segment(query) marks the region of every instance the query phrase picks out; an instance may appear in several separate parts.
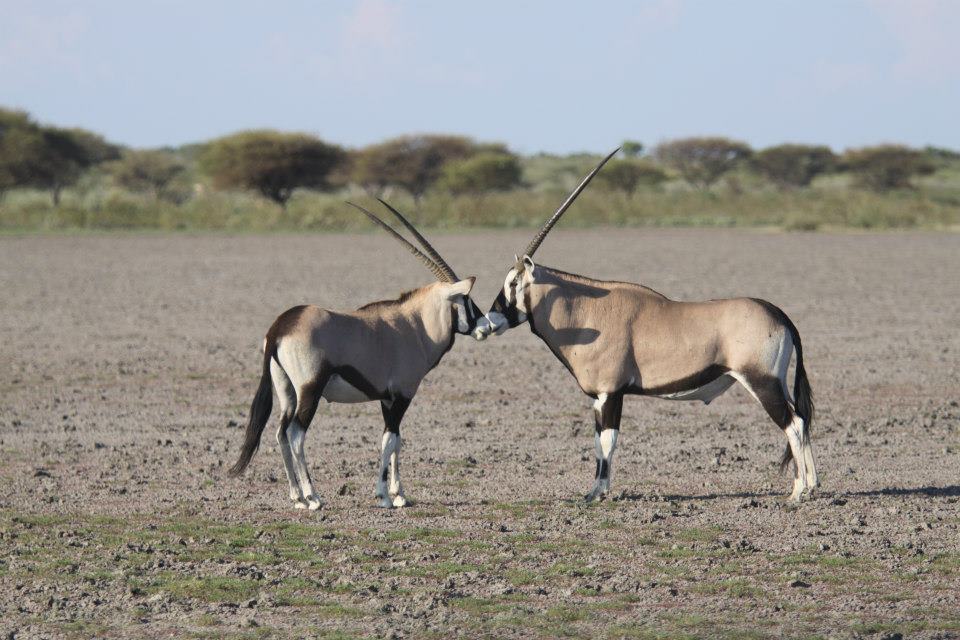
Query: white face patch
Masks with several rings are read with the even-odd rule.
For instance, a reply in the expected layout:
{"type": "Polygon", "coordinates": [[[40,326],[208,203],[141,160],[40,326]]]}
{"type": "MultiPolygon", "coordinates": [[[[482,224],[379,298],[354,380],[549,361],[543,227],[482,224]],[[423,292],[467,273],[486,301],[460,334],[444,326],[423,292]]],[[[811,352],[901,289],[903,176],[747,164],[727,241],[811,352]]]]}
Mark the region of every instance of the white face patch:
{"type": "Polygon", "coordinates": [[[503,291],[507,303],[511,306],[515,306],[519,312],[518,319],[521,323],[525,321],[528,310],[526,307],[525,290],[529,276],[526,270],[514,285],[514,281],[517,280],[517,268],[512,268],[508,273],[505,279],[503,291]]]}
{"type": "Polygon", "coordinates": [[[505,279],[503,289],[506,301],[509,305],[514,303],[514,294],[513,287],[511,286],[517,274],[516,268],[511,268],[505,279]]]}

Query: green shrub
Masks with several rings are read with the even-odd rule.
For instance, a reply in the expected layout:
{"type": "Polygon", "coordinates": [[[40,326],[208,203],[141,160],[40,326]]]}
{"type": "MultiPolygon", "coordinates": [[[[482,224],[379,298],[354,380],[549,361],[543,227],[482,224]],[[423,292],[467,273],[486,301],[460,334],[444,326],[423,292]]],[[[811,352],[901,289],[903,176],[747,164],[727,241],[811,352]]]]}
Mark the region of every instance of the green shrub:
{"type": "Polygon", "coordinates": [[[751,156],[752,150],[747,144],[721,137],[694,137],[665,142],[658,145],[653,153],[655,157],[668,166],[673,168],[690,184],[701,189],[707,189],[726,173],[751,156]]]}
{"type": "Polygon", "coordinates": [[[479,195],[485,193],[510,190],[521,183],[522,169],[518,158],[511,153],[485,152],[465,159],[452,161],[445,165],[437,187],[458,195],[467,194],[479,195]]]}
{"type": "Polygon", "coordinates": [[[901,188],[912,188],[911,178],[918,175],[930,175],[936,168],[921,152],[902,145],[882,145],[846,151],[842,159],[843,166],[853,174],[858,185],[876,191],[885,191],[901,188]]]}
{"type": "Polygon", "coordinates": [[[817,176],[832,170],[836,167],[836,157],[828,147],[792,144],[784,144],[765,149],[757,153],[752,159],[752,165],[760,173],[782,189],[809,186],[817,176]]]}

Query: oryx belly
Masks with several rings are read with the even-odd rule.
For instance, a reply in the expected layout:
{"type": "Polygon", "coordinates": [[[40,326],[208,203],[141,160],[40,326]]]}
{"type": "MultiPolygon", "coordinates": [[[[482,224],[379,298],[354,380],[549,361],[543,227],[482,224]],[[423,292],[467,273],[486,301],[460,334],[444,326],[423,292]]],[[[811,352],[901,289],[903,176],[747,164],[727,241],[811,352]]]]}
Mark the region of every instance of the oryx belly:
{"type": "Polygon", "coordinates": [[[328,402],[335,403],[357,403],[370,401],[372,399],[338,375],[334,374],[329,379],[323,391],[322,395],[328,402]]]}
{"type": "Polygon", "coordinates": [[[714,399],[724,393],[735,382],[734,378],[728,375],[723,375],[708,383],[693,389],[664,394],[660,394],[653,396],[663,399],[673,400],[692,401],[698,400],[708,404],[714,399]]]}

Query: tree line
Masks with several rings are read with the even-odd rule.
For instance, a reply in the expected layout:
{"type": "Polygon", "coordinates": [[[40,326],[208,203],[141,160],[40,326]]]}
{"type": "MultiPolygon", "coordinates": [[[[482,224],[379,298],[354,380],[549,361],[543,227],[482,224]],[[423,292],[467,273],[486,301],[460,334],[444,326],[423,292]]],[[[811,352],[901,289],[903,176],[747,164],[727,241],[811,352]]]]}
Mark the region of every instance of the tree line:
{"type": "MultiPolygon", "coordinates": [[[[478,142],[466,137],[450,135],[407,135],[359,149],[345,149],[308,134],[261,130],[239,132],[184,149],[137,150],[121,147],[90,131],[41,125],[24,112],[0,108],[0,199],[6,190],[25,187],[50,191],[53,206],[59,206],[62,190],[75,184],[87,172],[97,169],[121,188],[174,202],[190,196],[170,186],[190,170],[204,174],[215,189],[253,191],[284,207],[296,189],[334,190],[356,185],[377,197],[392,187],[405,190],[418,202],[429,190],[442,190],[459,196],[525,188],[522,159],[503,144],[478,142]]],[[[876,191],[912,188],[912,178],[934,172],[940,163],[960,159],[956,152],[930,147],[921,150],[893,144],[864,147],[837,154],[824,145],[784,144],[755,151],[746,143],[721,137],[692,137],[662,142],[647,152],[643,144],[629,139],[622,144],[622,158],[611,161],[597,179],[607,189],[628,194],[680,178],[694,189],[708,190],[733,171],[744,169],[762,177],[781,190],[807,189],[818,176],[835,173],[850,173],[856,186],[876,191]]]]}

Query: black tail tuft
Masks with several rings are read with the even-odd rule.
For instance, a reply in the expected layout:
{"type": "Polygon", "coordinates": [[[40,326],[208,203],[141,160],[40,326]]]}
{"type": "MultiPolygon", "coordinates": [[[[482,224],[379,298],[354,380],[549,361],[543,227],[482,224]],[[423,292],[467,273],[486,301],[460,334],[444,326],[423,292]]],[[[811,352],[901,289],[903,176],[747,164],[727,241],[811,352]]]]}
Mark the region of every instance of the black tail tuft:
{"type": "MultiPolygon", "coordinates": [[[[795,412],[803,421],[804,429],[801,437],[805,443],[809,442],[811,427],[815,412],[812,390],[804,367],[801,341],[799,333],[794,325],[787,318],[788,326],[791,332],[797,356],[794,389],[794,406],[795,412]]],[[[787,446],[780,461],[780,468],[781,472],[785,471],[793,459],[790,447],[787,446]]]]}
{"type": "Polygon", "coordinates": [[[271,413],[273,401],[273,394],[270,367],[270,362],[273,355],[273,351],[268,344],[264,355],[263,370],[259,385],[251,405],[242,449],[238,460],[228,471],[228,475],[234,477],[239,475],[246,469],[259,446],[261,436],[271,413]]]}

